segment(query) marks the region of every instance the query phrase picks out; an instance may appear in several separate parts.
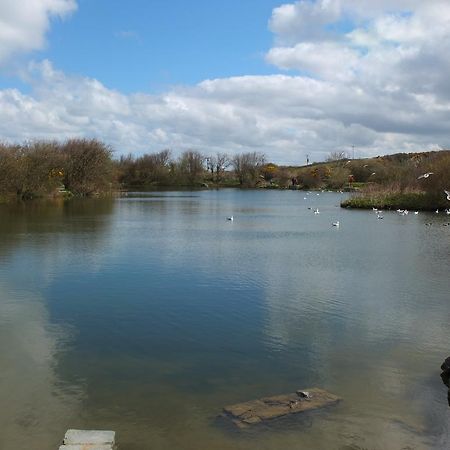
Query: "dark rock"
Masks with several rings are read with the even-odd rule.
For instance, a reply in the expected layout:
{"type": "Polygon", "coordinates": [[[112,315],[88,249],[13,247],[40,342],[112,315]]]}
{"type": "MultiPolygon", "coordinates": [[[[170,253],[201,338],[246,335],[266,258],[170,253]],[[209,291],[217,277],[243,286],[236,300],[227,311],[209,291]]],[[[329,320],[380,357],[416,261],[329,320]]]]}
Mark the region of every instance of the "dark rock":
{"type": "Polygon", "coordinates": [[[448,398],[447,396],[449,407],[450,405],[450,357],[447,357],[441,367],[442,372],[440,376],[443,382],[449,389],[448,392],[448,398]]]}
{"type": "Polygon", "coordinates": [[[445,372],[450,372],[450,357],[447,357],[444,362],[441,366],[441,370],[443,370],[445,372]]]}

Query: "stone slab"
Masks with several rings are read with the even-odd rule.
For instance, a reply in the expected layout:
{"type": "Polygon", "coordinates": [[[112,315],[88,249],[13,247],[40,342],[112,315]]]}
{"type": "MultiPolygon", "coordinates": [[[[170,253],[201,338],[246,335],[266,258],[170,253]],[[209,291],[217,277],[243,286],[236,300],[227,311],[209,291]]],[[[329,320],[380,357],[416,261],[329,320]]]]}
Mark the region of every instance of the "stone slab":
{"type": "Polygon", "coordinates": [[[58,450],[113,450],[113,445],[109,444],[104,445],[100,444],[70,444],[66,445],[61,445],[58,450]]]}
{"type": "Polygon", "coordinates": [[[238,427],[242,428],[265,421],[288,415],[321,408],[336,403],[341,399],[337,396],[322,389],[316,388],[311,388],[293,393],[267,397],[224,407],[224,412],[238,427]]]}
{"type": "Polygon", "coordinates": [[[107,445],[113,445],[115,442],[115,431],[97,430],[83,430],[69,429],[66,433],[63,442],[65,446],[70,445],[88,444],[107,445]]]}

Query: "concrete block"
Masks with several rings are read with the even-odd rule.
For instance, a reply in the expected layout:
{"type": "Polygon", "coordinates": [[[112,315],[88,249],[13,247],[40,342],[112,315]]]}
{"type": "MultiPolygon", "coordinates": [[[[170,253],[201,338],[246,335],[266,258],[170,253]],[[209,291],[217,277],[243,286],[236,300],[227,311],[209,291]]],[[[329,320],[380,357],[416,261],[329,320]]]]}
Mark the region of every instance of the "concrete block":
{"type": "Polygon", "coordinates": [[[66,432],[63,443],[66,445],[64,446],[71,445],[89,444],[104,445],[108,445],[112,446],[115,442],[115,431],[95,430],[80,430],[70,429],[66,432]]]}
{"type": "Polygon", "coordinates": [[[113,450],[114,447],[110,444],[103,445],[101,444],[70,444],[66,445],[61,445],[58,450],[113,450]]]}

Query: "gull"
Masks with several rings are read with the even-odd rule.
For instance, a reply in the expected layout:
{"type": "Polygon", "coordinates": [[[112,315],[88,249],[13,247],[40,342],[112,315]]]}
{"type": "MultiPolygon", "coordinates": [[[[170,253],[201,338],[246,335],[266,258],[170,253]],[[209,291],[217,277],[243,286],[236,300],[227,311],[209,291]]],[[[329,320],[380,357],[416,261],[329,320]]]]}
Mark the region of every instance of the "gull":
{"type": "Polygon", "coordinates": [[[351,163],[351,160],[349,160],[344,164],[348,164],[351,163]]]}
{"type": "Polygon", "coordinates": [[[447,201],[448,199],[450,202],[450,191],[446,190],[444,190],[445,193],[447,197],[447,201]]]}
{"type": "Polygon", "coordinates": [[[428,172],[426,173],[425,173],[419,176],[418,179],[424,178],[428,178],[431,175],[435,173],[431,172],[428,172]]]}
{"type": "Polygon", "coordinates": [[[232,216],[228,217],[227,218],[228,221],[233,221],[234,219],[234,217],[232,216]]]}
{"type": "Polygon", "coordinates": [[[439,213],[439,209],[436,209],[435,213],[438,214],[439,213]]]}
{"type": "Polygon", "coordinates": [[[446,214],[449,215],[450,215],[450,209],[446,209],[446,214]]]}
{"type": "Polygon", "coordinates": [[[306,197],[302,198],[305,200],[308,198],[306,197]]]}
{"type": "Polygon", "coordinates": [[[384,217],[379,213],[381,212],[377,212],[377,219],[384,219],[384,217]]]}
{"type": "Polygon", "coordinates": [[[363,165],[364,168],[367,168],[368,166],[368,164],[363,165]]]}
{"type": "Polygon", "coordinates": [[[372,172],[370,176],[372,176],[376,174],[376,172],[373,172],[373,174],[372,172]]]}
{"type": "Polygon", "coordinates": [[[315,213],[316,215],[320,213],[318,208],[317,207],[314,211],[314,215],[315,213]]]}
{"type": "Polygon", "coordinates": [[[409,212],[409,211],[405,209],[403,213],[403,215],[407,215],[409,212]]]}
{"type": "Polygon", "coordinates": [[[339,228],[340,224],[339,221],[335,221],[337,222],[333,222],[332,225],[333,226],[339,228]]]}
{"type": "Polygon", "coordinates": [[[419,211],[415,211],[414,214],[417,215],[419,214],[419,211]]]}
{"type": "Polygon", "coordinates": [[[374,207],[371,209],[375,212],[379,211],[378,210],[378,209],[374,207]]]}
{"type": "Polygon", "coordinates": [[[400,209],[398,209],[395,211],[401,214],[405,213],[404,212],[404,210],[400,209]]]}

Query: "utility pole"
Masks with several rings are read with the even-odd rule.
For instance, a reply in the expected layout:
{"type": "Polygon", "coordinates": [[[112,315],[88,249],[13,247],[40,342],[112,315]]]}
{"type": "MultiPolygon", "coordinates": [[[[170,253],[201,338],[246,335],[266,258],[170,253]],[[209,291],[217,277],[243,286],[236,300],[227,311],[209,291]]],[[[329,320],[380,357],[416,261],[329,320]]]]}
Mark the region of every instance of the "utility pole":
{"type": "Polygon", "coordinates": [[[309,165],[309,154],[307,154],[306,157],[306,165],[309,165]]]}

